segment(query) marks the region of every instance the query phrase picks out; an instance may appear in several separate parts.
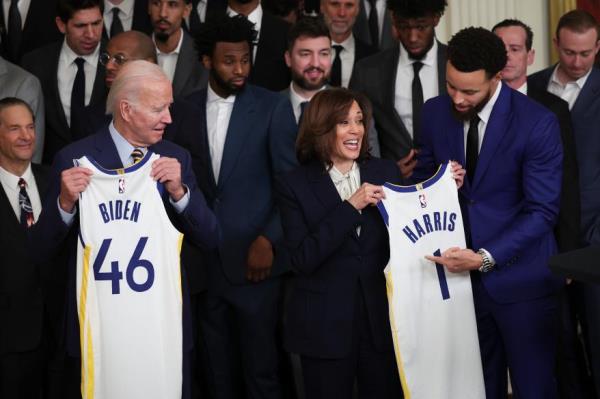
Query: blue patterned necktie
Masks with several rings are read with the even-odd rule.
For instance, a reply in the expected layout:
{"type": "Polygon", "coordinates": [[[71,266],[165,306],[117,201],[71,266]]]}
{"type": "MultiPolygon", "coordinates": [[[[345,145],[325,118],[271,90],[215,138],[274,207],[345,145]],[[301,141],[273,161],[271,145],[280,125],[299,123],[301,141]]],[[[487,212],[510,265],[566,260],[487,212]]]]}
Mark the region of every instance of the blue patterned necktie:
{"type": "Polygon", "coordinates": [[[34,216],[32,207],[31,202],[26,190],[27,183],[23,178],[19,178],[18,185],[20,189],[19,194],[19,205],[21,210],[20,221],[21,225],[25,228],[27,228],[34,224],[34,216]]]}

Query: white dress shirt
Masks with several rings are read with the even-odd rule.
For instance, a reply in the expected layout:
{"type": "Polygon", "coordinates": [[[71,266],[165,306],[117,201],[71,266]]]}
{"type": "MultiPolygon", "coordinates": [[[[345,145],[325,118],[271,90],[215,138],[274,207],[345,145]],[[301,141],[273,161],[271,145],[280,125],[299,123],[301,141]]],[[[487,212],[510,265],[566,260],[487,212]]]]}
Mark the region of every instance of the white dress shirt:
{"type": "MultiPolygon", "coordinates": [[[[412,98],[412,83],[414,75],[413,64],[416,60],[409,58],[408,53],[400,42],[400,52],[396,74],[395,89],[395,108],[410,136],[413,137],[412,98]]],[[[438,45],[436,40],[434,39],[433,45],[422,60],[420,60],[423,64],[419,72],[423,93],[423,102],[439,95],[438,74],[438,61],[437,57],[438,45]]]]}
{"type": "Polygon", "coordinates": [[[197,5],[196,10],[199,17],[200,22],[203,23],[205,22],[206,18],[207,4],[207,0],[200,0],[197,5]]]}
{"type": "Polygon", "coordinates": [[[177,47],[171,52],[167,53],[161,52],[156,43],[155,36],[156,35],[152,34],[152,39],[155,45],[158,63],[172,83],[173,81],[178,59],[182,44],[184,35],[183,29],[180,28],[180,38],[177,47]]]}
{"type": "MultiPolygon", "coordinates": [[[[337,43],[332,41],[332,45],[341,45],[343,49],[340,54],[341,68],[341,87],[347,88],[350,80],[353,69],[355,58],[355,39],[353,34],[350,34],[348,38],[341,43],[337,43]]],[[[336,54],[333,54],[334,59],[336,54]]]]}
{"type": "MultiPolygon", "coordinates": [[[[263,10],[260,2],[257,7],[246,17],[250,22],[254,24],[254,28],[257,32],[257,35],[255,39],[255,43],[253,49],[253,61],[255,61],[259,39],[260,38],[261,26],[263,14],[263,10]]],[[[228,6],[227,9],[227,14],[230,16],[234,16],[239,14],[228,6]]]]}
{"type": "MultiPolygon", "coordinates": [[[[480,112],[477,115],[479,116],[480,120],[478,127],[478,136],[479,140],[478,147],[478,152],[480,152],[484,138],[486,129],[488,124],[491,113],[500,93],[502,85],[501,83],[498,83],[497,87],[494,93],[490,99],[480,112]]],[[[470,122],[465,120],[463,123],[464,134],[464,138],[465,160],[466,158],[466,154],[467,138],[470,122]]]]}
{"type": "Polygon", "coordinates": [[[114,5],[108,0],[104,0],[104,11],[103,16],[105,31],[110,35],[110,28],[112,24],[113,17],[112,8],[119,8],[119,18],[121,21],[123,27],[123,31],[127,31],[131,30],[132,26],[133,18],[133,11],[135,0],[124,0],[118,5],[114,5]]]}
{"type": "Polygon", "coordinates": [[[20,178],[22,177],[26,183],[26,191],[30,199],[34,215],[34,220],[36,223],[41,212],[42,207],[39,193],[30,163],[26,170],[22,176],[17,176],[9,172],[0,166],[0,182],[8,198],[10,204],[15,214],[18,221],[20,221],[21,209],[19,205],[19,196],[20,188],[18,184],[20,178]]]}
{"type": "Polygon", "coordinates": [[[528,85],[527,87],[527,82],[526,82],[516,90],[518,91],[525,95],[527,95],[527,91],[528,85]]]}
{"type": "Polygon", "coordinates": [[[571,110],[587,80],[591,72],[591,67],[587,74],[576,80],[567,82],[564,86],[557,77],[558,64],[554,69],[548,84],[547,89],[550,93],[554,94],[566,101],[569,105],[569,109],[571,110]]]}
{"type": "Polygon", "coordinates": [[[215,182],[218,182],[219,175],[227,132],[236,96],[232,95],[226,98],[222,98],[213,91],[209,83],[207,93],[207,103],[206,107],[207,129],[209,149],[215,182]]]}
{"type": "MultiPolygon", "coordinates": [[[[312,97],[310,98],[306,98],[297,93],[294,87],[294,83],[292,82],[289,87],[290,95],[290,101],[292,105],[293,110],[296,121],[298,123],[301,113],[301,105],[303,102],[310,101],[312,97]]],[[[327,85],[323,85],[319,90],[319,91],[327,89],[327,85]]]]}
{"type": "MultiPolygon", "coordinates": [[[[342,201],[346,201],[360,188],[361,184],[360,170],[357,163],[355,161],[351,168],[347,173],[343,174],[334,166],[331,167],[328,172],[331,179],[342,201]]],[[[360,225],[356,229],[357,234],[360,235],[360,225]]]]}
{"type": "MultiPolygon", "coordinates": [[[[19,11],[21,18],[21,28],[23,28],[26,21],[26,18],[31,4],[31,0],[19,0],[17,7],[19,11]]],[[[11,0],[3,0],[2,7],[3,5],[4,19],[5,27],[9,28],[8,27],[9,12],[11,0]]]]}
{"type": "Polygon", "coordinates": [[[65,39],[63,43],[59,59],[57,79],[60,98],[67,122],[70,127],[71,115],[71,96],[73,85],[77,71],[77,66],[74,62],[76,58],[80,57],[85,60],[84,66],[85,78],[85,105],[89,104],[92,94],[98,63],[100,42],[92,54],[84,56],[77,55],[67,44],[65,39]]]}
{"type": "MultiPolygon", "coordinates": [[[[383,28],[384,18],[386,11],[386,0],[376,0],[376,5],[378,20],[378,34],[379,32],[378,44],[381,43],[381,40],[383,28]]],[[[371,9],[370,2],[367,0],[363,0],[362,4],[364,8],[367,21],[369,17],[371,9]]]]}

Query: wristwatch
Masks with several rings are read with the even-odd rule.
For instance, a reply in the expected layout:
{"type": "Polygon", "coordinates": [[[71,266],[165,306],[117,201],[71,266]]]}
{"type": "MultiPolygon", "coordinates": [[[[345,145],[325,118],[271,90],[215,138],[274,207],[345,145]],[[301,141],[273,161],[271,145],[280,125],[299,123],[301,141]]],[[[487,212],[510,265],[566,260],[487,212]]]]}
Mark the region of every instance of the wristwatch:
{"type": "Polygon", "coordinates": [[[482,256],[482,264],[480,268],[478,270],[483,273],[487,273],[493,269],[494,265],[490,259],[486,251],[482,249],[479,249],[476,253],[482,256]]]}

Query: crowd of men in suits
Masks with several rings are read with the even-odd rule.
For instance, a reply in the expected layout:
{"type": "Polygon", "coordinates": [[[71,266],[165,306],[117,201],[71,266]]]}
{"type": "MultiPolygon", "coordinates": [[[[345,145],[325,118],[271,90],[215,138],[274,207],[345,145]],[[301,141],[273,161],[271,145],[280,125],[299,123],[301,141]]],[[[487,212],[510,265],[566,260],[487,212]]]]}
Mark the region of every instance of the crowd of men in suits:
{"type": "MultiPolygon", "coordinates": [[[[273,188],[274,177],[297,166],[294,145],[303,112],[316,92],[340,85],[364,93],[372,103],[373,123],[368,131],[371,155],[394,160],[407,180],[428,177],[430,163],[454,153],[436,152],[439,137],[432,138],[432,129],[450,129],[451,115],[443,119],[445,103],[473,100],[478,113],[488,104],[507,104],[505,121],[494,109],[487,120],[463,120],[465,147],[475,124],[490,142],[496,138],[486,127],[512,132],[536,115],[559,133],[557,153],[540,151],[545,137],[532,134],[531,142],[514,142],[488,159],[482,133],[475,154],[498,170],[498,182],[511,181],[506,190],[526,193],[515,202],[532,206],[524,213],[535,214],[534,201],[522,184],[538,172],[536,162],[551,153],[558,160],[560,199],[547,199],[557,206],[546,215],[560,252],[600,243],[600,134],[600,72],[593,63],[600,47],[598,22],[584,11],[571,11],[561,18],[554,39],[560,62],[528,77],[527,68],[535,57],[532,30],[521,20],[502,20],[492,30],[505,44],[507,58],[496,83],[493,74],[484,76],[489,96],[480,98],[461,74],[475,72],[449,58],[448,47],[437,40],[434,32],[448,4],[443,0],[322,0],[316,5],[306,0],[306,13],[297,13],[297,1],[287,10],[282,3],[254,0],[4,0],[0,6],[0,101],[0,254],[0,398],[79,397],[80,378],[73,294],[68,245],[58,246],[43,260],[26,247],[28,229],[37,222],[43,207],[56,207],[56,197],[46,198],[46,189],[60,182],[55,158],[68,145],[107,129],[112,119],[106,107],[107,96],[121,67],[134,59],[158,64],[171,82],[174,99],[163,138],[187,149],[198,188],[219,225],[222,240],[211,251],[186,238],[181,253],[189,296],[193,346],[190,397],[240,398],[294,398],[302,395],[301,383],[281,340],[291,274],[273,188]],[[293,15],[293,26],[269,10],[293,15]],[[251,38],[243,26],[251,22],[251,38]]],[[[468,241],[480,257],[498,269],[478,272],[476,291],[485,297],[485,336],[484,371],[502,374],[508,368],[523,398],[540,397],[533,384],[555,384],[561,398],[600,397],[600,288],[583,282],[561,283],[547,275],[544,260],[515,244],[510,256],[484,238],[489,231],[509,241],[520,240],[534,247],[527,230],[535,231],[535,220],[514,238],[505,225],[492,218],[471,221],[468,241]],[[535,302],[534,315],[525,326],[505,312],[520,311],[535,302]],[[523,350],[516,341],[535,342],[540,331],[547,333],[545,344],[523,350]]],[[[474,177],[464,189],[465,213],[486,215],[485,197],[503,188],[476,186],[474,177]]],[[[487,397],[502,397],[507,381],[496,381],[491,389],[487,397]]],[[[515,225],[520,216],[506,214],[515,225]]],[[[455,160],[470,161],[464,153],[455,160]]],[[[544,256],[556,250],[545,248],[544,256]]]]}

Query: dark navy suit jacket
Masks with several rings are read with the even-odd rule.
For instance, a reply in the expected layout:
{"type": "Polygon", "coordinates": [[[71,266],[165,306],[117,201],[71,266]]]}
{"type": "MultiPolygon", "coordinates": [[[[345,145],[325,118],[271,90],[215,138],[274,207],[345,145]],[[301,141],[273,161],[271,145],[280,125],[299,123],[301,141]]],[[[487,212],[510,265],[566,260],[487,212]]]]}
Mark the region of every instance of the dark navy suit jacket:
{"type": "Polygon", "coordinates": [[[273,195],[274,176],[296,166],[294,147],[297,129],[289,100],[280,94],[248,84],[242,92],[237,94],[229,123],[218,180],[215,181],[208,144],[206,120],[207,89],[200,90],[187,97],[188,101],[196,105],[203,121],[188,139],[199,184],[219,222],[222,238],[217,253],[212,253],[213,267],[222,267],[227,279],[234,284],[247,284],[246,275],[247,255],[250,244],[260,235],[265,236],[274,246],[275,258],[271,275],[277,275],[286,270],[287,262],[279,248],[282,236],[280,219],[273,195]]]}
{"type": "MultiPolygon", "coordinates": [[[[467,179],[459,192],[466,232],[472,243],[472,249],[486,248],[497,262],[494,272],[482,273],[482,282],[493,299],[500,303],[511,303],[545,296],[554,293],[564,281],[553,276],[548,268],[548,258],[557,251],[553,231],[559,209],[562,172],[562,149],[559,125],[554,114],[536,102],[503,84],[501,91],[490,116],[479,155],[475,176],[472,185],[467,179]]],[[[457,120],[451,113],[451,99],[447,96],[439,96],[426,102],[423,109],[423,142],[414,176],[416,182],[431,176],[438,164],[454,160],[465,166],[465,136],[462,122],[457,120]]]]}
{"type": "MultiPolygon", "coordinates": [[[[378,351],[391,350],[392,339],[389,324],[385,279],[383,272],[389,258],[389,238],[385,224],[376,207],[366,207],[360,214],[348,201],[342,201],[329,175],[321,163],[314,161],[278,178],[276,187],[287,249],[290,253],[292,267],[296,273],[293,279],[293,289],[288,305],[285,326],[285,346],[289,351],[307,356],[323,358],[342,358],[350,353],[355,326],[354,321],[358,298],[362,296],[370,324],[374,346],[378,351]],[[357,226],[361,227],[360,236],[356,231],[357,226]]],[[[400,183],[399,171],[394,162],[374,158],[360,163],[360,181],[380,185],[385,182],[400,183]]]]}
{"type": "MultiPolygon", "coordinates": [[[[598,152],[600,148],[600,135],[598,131],[600,123],[600,70],[594,67],[571,110],[571,115],[579,173],[580,196],[581,202],[581,231],[584,244],[600,245],[600,156],[598,152]]],[[[528,84],[533,88],[546,91],[554,66],[533,74],[528,79],[528,84]]]]}
{"type": "MultiPolygon", "coordinates": [[[[30,240],[36,249],[35,257],[41,260],[53,257],[66,245],[69,251],[68,270],[68,290],[66,320],[66,344],[68,353],[73,356],[79,356],[79,332],[75,288],[75,267],[77,247],[78,215],[71,226],[65,225],[61,218],[57,202],[60,191],[60,172],[73,166],[73,159],[77,159],[85,155],[93,158],[105,168],[114,169],[123,167],[113,141],[107,128],[103,128],[98,133],[70,144],[56,154],[50,178],[50,188],[43,202],[43,210],[38,221],[32,229],[30,240]]],[[[181,164],[183,183],[189,188],[190,200],[184,211],[180,214],[176,213],[170,204],[166,190],[162,192],[166,210],[173,225],[197,245],[206,249],[216,246],[219,234],[216,219],[207,206],[203,195],[198,189],[195,177],[191,167],[191,157],[187,151],[175,144],[163,140],[149,147],[149,150],[166,157],[177,158],[181,164]]],[[[189,309],[189,300],[184,272],[183,276],[184,306],[184,324],[183,341],[184,349],[191,349],[192,343],[189,309]]]]}

